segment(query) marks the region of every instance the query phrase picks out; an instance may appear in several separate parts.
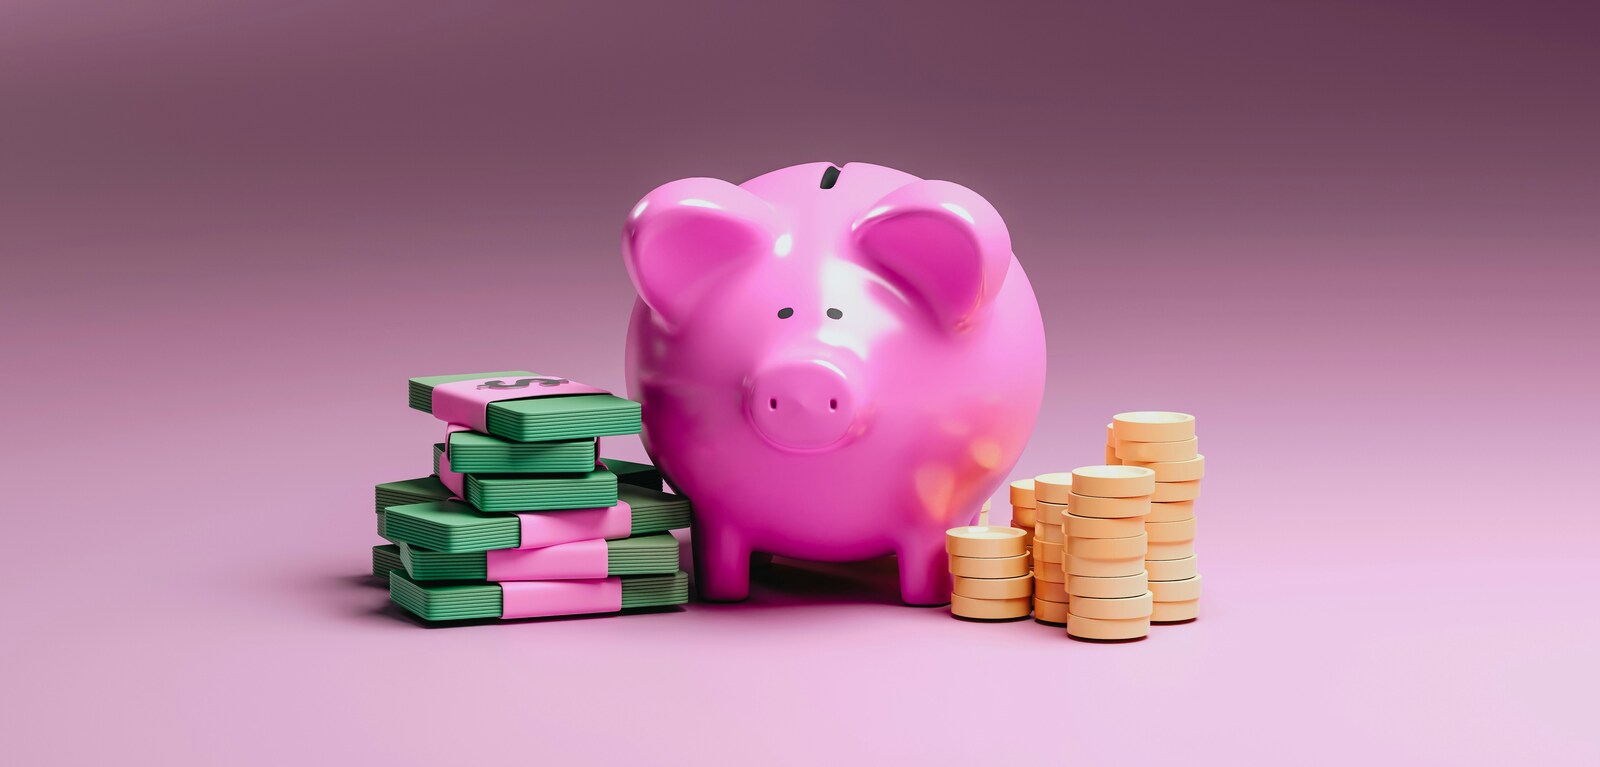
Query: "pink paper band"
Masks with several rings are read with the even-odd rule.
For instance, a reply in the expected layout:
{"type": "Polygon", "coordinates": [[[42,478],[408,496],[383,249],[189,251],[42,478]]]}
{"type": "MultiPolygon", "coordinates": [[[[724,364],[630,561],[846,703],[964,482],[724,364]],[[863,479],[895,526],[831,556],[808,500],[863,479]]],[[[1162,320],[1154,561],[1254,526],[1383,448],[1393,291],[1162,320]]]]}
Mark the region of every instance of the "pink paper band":
{"type": "Polygon", "coordinates": [[[431,408],[435,417],[448,423],[464,425],[472,430],[487,434],[487,408],[490,402],[561,395],[607,393],[605,390],[553,376],[527,376],[519,377],[473,379],[442,384],[433,387],[431,395],[431,408]]]}
{"type": "Polygon", "coordinates": [[[464,498],[464,478],[462,474],[452,471],[449,460],[448,445],[446,450],[440,457],[438,463],[438,475],[440,482],[453,493],[455,500],[460,500],[464,498]]]}
{"type": "Polygon", "coordinates": [[[611,507],[559,511],[518,513],[521,522],[519,550],[534,549],[596,539],[608,540],[626,538],[631,535],[631,507],[623,500],[611,507]]]}
{"type": "Polygon", "coordinates": [[[503,607],[501,617],[509,619],[616,612],[622,608],[622,589],[620,580],[617,576],[592,580],[544,581],[518,581],[501,583],[503,607]]]}
{"type": "Polygon", "coordinates": [[[486,552],[487,580],[493,581],[565,580],[605,578],[608,570],[606,541],[601,538],[573,542],[533,549],[515,549],[493,550],[486,552]]]}

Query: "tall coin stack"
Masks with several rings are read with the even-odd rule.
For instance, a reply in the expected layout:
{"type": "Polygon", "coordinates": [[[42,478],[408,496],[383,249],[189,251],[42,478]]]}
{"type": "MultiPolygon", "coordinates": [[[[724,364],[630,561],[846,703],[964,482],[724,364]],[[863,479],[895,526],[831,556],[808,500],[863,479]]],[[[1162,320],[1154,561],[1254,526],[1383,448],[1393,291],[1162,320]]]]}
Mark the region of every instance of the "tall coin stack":
{"type": "Polygon", "coordinates": [[[1147,636],[1152,613],[1152,595],[1146,586],[1145,562],[1148,538],[1144,528],[1154,490],[1154,471],[1143,467],[1111,465],[1081,467],[1072,472],[1067,514],[1064,518],[1066,533],[1065,571],[1070,601],[1066,632],[1076,639],[1115,641],[1138,639],[1147,636]]]}
{"type": "Polygon", "coordinates": [[[1069,604],[1064,566],[1067,549],[1063,525],[1071,483],[1071,473],[1048,473],[1034,478],[1036,510],[1035,541],[1033,554],[1035,587],[1035,617],[1039,622],[1055,625],[1066,625],[1069,604]]]}
{"type": "Polygon", "coordinates": [[[1199,453],[1193,415],[1159,411],[1121,413],[1112,418],[1117,450],[1126,465],[1147,468],[1154,472],[1155,481],[1150,514],[1144,522],[1149,541],[1146,566],[1154,602],[1153,623],[1179,623],[1197,619],[1200,582],[1194,551],[1196,528],[1195,505],[1204,471],[1204,456],[1199,453]]]}
{"type": "Polygon", "coordinates": [[[947,531],[947,550],[952,581],[951,614],[956,617],[977,620],[1013,620],[1027,617],[1031,609],[1032,579],[1028,573],[1029,559],[1022,531],[1014,527],[978,525],[953,528],[947,531]]]}
{"type": "Polygon", "coordinates": [[[1036,519],[1034,480],[1030,479],[1016,480],[1010,484],[1010,500],[1012,508],[1012,526],[1024,531],[1027,546],[1032,549],[1036,519]]]}

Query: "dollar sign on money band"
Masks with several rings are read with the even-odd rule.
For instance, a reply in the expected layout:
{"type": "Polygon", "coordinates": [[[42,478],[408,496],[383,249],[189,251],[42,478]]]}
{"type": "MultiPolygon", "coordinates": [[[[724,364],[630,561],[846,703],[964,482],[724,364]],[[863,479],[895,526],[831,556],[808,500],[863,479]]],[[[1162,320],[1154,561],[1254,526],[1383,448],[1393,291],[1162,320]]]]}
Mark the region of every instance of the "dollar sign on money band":
{"type": "Polygon", "coordinates": [[[498,379],[486,382],[477,386],[476,389],[497,389],[497,390],[526,388],[534,382],[543,387],[549,387],[558,386],[569,382],[568,379],[560,378],[521,378],[510,384],[498,379]]]}

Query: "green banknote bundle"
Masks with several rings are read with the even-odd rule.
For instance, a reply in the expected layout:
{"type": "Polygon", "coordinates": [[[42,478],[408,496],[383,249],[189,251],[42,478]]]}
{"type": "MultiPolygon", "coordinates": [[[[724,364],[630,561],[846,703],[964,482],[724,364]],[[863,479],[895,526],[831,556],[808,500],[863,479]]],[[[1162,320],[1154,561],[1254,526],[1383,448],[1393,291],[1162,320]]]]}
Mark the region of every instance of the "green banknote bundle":
{"type": "Polygon", "coordinates": [[[372,546],[372,572],[374,576],[387,579],[390,571],[405,569],[399,547],[394,544],[372,546]]]}
{"type": "Polygon", "coordinates": [[[387,538],[384,509],[388,507],[442,501],[451,498],[453,494],[434,476],[425,477],[375,485],[375,503],[378,536],[387,538]]]}
{"type": "MultiPolygon", "coordinates": [[[[572,394],[497,401],[487,405],[486,423],[488,434],[518,442],[537,442],[635,434],[641,430],[640,404],[609,394],[572,394]]],[[[538,375],[527,371],[502,371],[448,376],[415,377],[408,380],[409,407],[432,414],[432,387],[442,384],[480,378],[500,378],[510,383],[520,378],[532,378],[538,375]]]]}
{"type": "MultiPolygon", "coordinates": [[[[662,533],[652,535],[607,541],[607,575],[622,575],[669,574],[679,569],[679,544],[671,534],[662,533]]],[[[399,545],[400,557],[409,576],[418,581],[456,580],[483,580],[487,578],[486,552],[447,553],[428,550],[403,543],[399,545]]]]}
{"type": "Polygon", "coordinates": [[[506,474],[525,473],[578,473],[594,470],[597,457],[597,440],[592,438],[543,442],[515,442],[471,431],[459,431],[448,434],[448,447],[452,471],[463,473],[506,474]]]}
{"type": "MultiPolygon", "coordinates": [[[[388,507],[383,514],[385,538],[421,548],[444,553],[480,552],[488,550],[516,548],[521,545],[521,522],[515,514],[484,512],[464,503],[451,501],[435,501],[425,503],[388,507]]],[[[617,499],[628,503],[631,509],[632,535],[636,536],[689,527],[692,509],[688,499],[656,490],[621,485],[617,499]]]]}
{"type": "MultiPolygon", "coordinates": [[[[420,583],[398,570],[390,573],[390,595],[392,600],[404,609],[427,621],[442,621],[499,618],[503,612],[501,587],[494,583],[420,583]]],[[[670,574],[621,577],[622,610],[680,605],[688,601],[688,576],[681,571],[670,574]]]]}
{"type": "MultiPolygon", "coordinates": [[[[464,474],[463,488],[465,500],[484,511],[533,511],[602,507],[616,504],[618,480],[615,475],[591,462],[583,471],[563,474],[523,474],[501,475],[464,474]]],[[[439,472],[444,449],[443,443],[435,443],[433,457],[435,473],[439,472]]]]}

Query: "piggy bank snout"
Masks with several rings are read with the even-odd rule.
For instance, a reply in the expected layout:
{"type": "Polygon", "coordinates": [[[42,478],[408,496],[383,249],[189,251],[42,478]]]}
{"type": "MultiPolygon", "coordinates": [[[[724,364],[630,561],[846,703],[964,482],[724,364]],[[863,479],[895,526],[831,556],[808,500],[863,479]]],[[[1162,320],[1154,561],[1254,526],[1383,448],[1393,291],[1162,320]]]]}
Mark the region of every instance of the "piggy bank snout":
{"type": "Polygon", "coordinates": [[[748,390],[747,411],[756,430],[774,444],[790,449],[820,449],[836,443],[847,434],[854,419],[856,399],[855,390],[856,383],[841,367],[823,360],[786,361],[764,368],[754,375],[748,390]]]}

